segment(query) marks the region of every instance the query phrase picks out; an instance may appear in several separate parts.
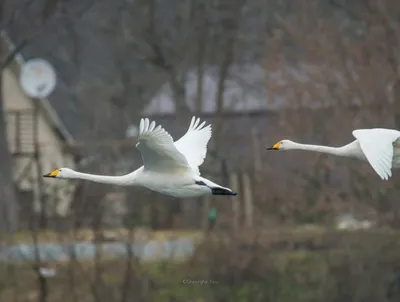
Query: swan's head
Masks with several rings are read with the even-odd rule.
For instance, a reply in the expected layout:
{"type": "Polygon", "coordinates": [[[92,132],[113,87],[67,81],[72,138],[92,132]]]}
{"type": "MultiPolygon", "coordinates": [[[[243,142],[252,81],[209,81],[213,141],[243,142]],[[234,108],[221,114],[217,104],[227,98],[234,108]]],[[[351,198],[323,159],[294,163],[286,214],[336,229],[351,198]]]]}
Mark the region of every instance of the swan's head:
{"type": "Polygon", "coordinates": [[[279,141],[272,146],[273,147],[268,147],[267,150],[287,150],[294,149],[295,147],[295,143],[293,141],[285,139],[286,140],[283,140],[279,141]]]}
{"type": "Polygon", "coordinates": [[[47,174],[43,175],[43,177],[57,178],[64,179],[68,179],[75,178],[75,173],[72,169],[66,168],[58,168],[60,169],[56,169],[51,172],[47,174]]]}

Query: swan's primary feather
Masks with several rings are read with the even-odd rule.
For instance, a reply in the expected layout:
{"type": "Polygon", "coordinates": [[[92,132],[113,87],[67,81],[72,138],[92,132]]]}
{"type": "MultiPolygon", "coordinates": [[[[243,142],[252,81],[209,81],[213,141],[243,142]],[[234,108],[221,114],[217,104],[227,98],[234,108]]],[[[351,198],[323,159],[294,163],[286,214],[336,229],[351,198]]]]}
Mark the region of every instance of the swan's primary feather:
{"type": "Polygon", "coordinates": [[[136,146],[141,152],[145,169],[156,171],[160,171],[170,172],[177,169],[191,169],[195,175],[200,175],[199,167],[204,161],[207,151],[207,145],[211,137],[211,125],[205,126],[205,122],[200,123],[200,119],[193,116],[187,132],[181,138],[174,143],[172,137],[160,125],[156,127],[155,121],[150,122],[148,118],[141,119],[140,124],[138,142],[136,146]]]}
{"type": "Polygon", "coordinates": [[[140,123],[138,141],[136,147],[141,151],[144,167],[144,169],[150,170],[156,172],[168,172],[170,173],[175,170],[190,169],[187,159],[176,147],[171,136],[160,125],[156,127],[156,125],[154,121],[150,123],[149,118],[141,119],[140,123]]]}
{"type": "Polygon", "coordinates": [[[373,168],[381,178],[385,180],[392,176],[392,172],[391,171],[392,167],[393,153],[393,142],[397,140],[400,136],[398,131],[386,129],[374,128],[376,129],[359,129],[352,132],[353,136],[358,140],[361,148],[364,154],[369,162],[373,168]]]}
{"type": "Polygon", "coordinates": [[[184,136],[183,136],[178,140],[175,143],[176,148],[185,156],[190,167],[195,171],[197,175],[200,175],[199,169],[198,167],[203,163],[206,156],[207,150],[207,145],[211,137],[212,132],[211,125],[204,127],[206,122],[200,123],[200,119],[193,116],[188,129],[184,136]]]}

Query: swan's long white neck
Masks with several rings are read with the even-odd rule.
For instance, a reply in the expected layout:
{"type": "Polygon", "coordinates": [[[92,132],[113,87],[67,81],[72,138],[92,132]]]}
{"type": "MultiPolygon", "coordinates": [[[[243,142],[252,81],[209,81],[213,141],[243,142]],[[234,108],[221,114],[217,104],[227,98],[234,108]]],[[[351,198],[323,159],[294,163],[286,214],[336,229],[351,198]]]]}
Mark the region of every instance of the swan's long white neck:
{"type": "Polygon", "coordinates": [[[289,149],[296,150],[301,150],[312,151],[322,153],[335,155],[340,156],[344,156],[345,154],[345,147],[347,146],[337,147],[332,147],[319,145],[303,144],[292,142],[289,149]]]}
{"type": "Polygon", "coordinates": [[[81,179],[90,181],[98,183],[110,184],[121,185],[132,185],[136,184],[136,181],[135,172],[130,173],[125,175],[119,176],[98,175],[74,171],[74,177],[70,177],[76,179],[81,179]]]}

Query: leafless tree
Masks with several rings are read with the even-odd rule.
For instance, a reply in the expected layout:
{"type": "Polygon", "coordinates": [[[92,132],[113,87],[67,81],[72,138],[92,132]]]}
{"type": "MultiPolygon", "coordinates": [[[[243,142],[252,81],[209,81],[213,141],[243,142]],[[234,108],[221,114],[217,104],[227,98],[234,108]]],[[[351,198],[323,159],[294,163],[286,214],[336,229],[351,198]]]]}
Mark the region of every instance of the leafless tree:
{"type": "MultiPolygon", "coordinates": [[[[266,81],[270,99],[277,98],[280,102],[282,110],[277,116],[284,128],[276,139],[287,137],[299,141],[332,145],[342,145],[354,138],[350,135],[353,129],[380,127],[396,128],[397,101],[393,89],[398,83],[397,59],[393,55],[398,49],[397,33],[399,24],[392,15],[399,11],[398,3],[389,0],[375,2],[371,1],[348,3],[341,1],[310,1],[306,3],[293,2],[283,10],[276,13],[272,22],[271,35],[266,44],[265,57],[266,81]]],[[[293,174],[290,180],[298,184],[292,186],[286,197],[281,196],[285,202],[281,209],[294,215],[307,216],[306,220],[312,217],[328,217],[335,213],[345,210],[352,211],[361,210],[366,214],[379,215],[383,219],[388,215],[394,220],[395,200],[391,198],[397,189],[393,184],[379,183],[379,189],[375,173],[370,166],[316,154],[287,154],[284,160],[290,161],[289,168],[293,174]],[[315,210],[317,216],[310,213],[315,210]]]]}

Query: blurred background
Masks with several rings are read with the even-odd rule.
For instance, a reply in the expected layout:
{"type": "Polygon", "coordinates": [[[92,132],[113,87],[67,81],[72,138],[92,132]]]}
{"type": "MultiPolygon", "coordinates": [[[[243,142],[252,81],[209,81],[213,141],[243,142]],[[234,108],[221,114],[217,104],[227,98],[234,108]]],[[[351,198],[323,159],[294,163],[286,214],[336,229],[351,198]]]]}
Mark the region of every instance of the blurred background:
{"type": "Polygon", "coordinates": [[[351,133],[353,129],[381,127],[400,129],[400,2],[396,0],[211,0],[1,0],[0,5],[0,63],[2,68],[0,86],[0,301],[78,302],[149,301],[187,302],[246,301],[302,302],[309,301],[371,302],[400,300],[400,171],[388,181],[381,181],[368,163],[307,152],[268,152],[264,149],[282,139],[291,139],[299,142],[340,146],[354,139],[351,133]],[[59,181],[40,177],[56,168],[69,167],[86,173],[122,175],[142,166],[141,153],[134,147],[141,116],[160,123],[176,140],[185,133],[193,114],[212,124],[213,134],[201,172],[205,177],[239,192],[238,196],[181,200],[138,188],[124,188],[79,181],[59,181]]]}

